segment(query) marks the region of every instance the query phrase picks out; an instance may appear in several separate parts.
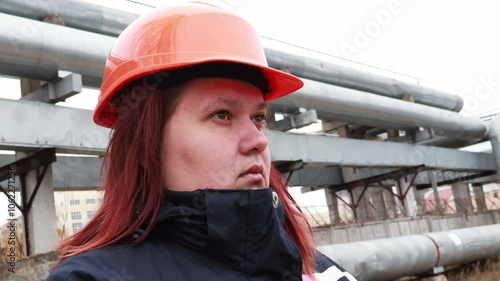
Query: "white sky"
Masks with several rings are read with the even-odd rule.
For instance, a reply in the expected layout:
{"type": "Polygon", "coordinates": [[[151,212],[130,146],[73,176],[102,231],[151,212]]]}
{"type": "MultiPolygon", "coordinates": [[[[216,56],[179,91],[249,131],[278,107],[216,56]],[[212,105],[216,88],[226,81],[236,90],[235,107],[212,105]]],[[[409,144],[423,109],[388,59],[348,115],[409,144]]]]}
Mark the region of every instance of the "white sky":
{"type": "MultiPolygon", "coordinates": [[[[352,60],[420,78],[421,83],[462,96],[465,100],[464,114],[477,114],[500,108],[500,17],[498,13],[500,6],[497,1],[456,1],[448,0],[434,1],[428,0],[414,1],[372,0],[368,1],[312,0],[303,1],[267,0],[210,0],[233,10],[249,20],[261,35],[352,60]]],[[[97,90],[87,90],[71,99],[65,104],[92,109],[96,102],[97,90]]],[[[0,97],[16,98],[20,96],[18,81],[0,78],[0,97]]],[[[138,11],[148,9],[120,0],[108,0],[106,1],[88,1],[118,8],[126,6],[138,11]]],[[[175,1],[143,0],[153,5],[168,4],[175,1]]],[[[4,196],[0,196],[0,205],[5,206],[4,196]]],[[[0,223],[5,212],[0,209],[0,223]]],[[[319,206],[326,202],[317,202],[319,206]]]]}

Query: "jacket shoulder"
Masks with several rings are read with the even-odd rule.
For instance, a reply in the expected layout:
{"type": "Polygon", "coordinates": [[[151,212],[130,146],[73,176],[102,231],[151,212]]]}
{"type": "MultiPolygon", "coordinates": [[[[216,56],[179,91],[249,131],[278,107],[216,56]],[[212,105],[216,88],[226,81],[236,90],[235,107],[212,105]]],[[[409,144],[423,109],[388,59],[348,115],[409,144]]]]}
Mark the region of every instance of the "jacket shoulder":
{"type": "Polygon", "coordinates": [[[122,280],[132,280],[125,271],[125,266],[121,265],[122,269],[120,271],[120,264],[115,262],[122,260],[126,256],[130,255],[130,250],[113,247],[106,247],[101,249],[93,250],[86,252],[67,258],[54,268],[45,281],[99,281],[122,280]]]}
{"type": "Polygon", "coordinates": [[[96,276],[96,270],[91,262],[79,256],[75,256],[67,259],[60,263],[49,275],[46,281],[91,281],[103,281],[107,279],[101,279],[96,276]]]}

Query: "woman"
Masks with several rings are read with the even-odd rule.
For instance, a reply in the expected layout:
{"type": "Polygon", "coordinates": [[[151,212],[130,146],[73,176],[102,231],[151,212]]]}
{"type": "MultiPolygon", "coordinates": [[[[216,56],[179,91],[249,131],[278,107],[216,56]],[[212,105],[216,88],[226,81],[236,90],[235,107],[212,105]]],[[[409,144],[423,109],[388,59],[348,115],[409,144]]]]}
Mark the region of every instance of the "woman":
{"type": "Polygon", "coordinates": [[[314,272],[329,272],[344,280],[350,275],[338,269],[332,261],[314,251],[305,217],[288,193],[280,175],[271,164],[267,138],[264,133],[268,116],[266,102],[300,89],[303,84],[299,78],[268,67],[257,35],[252,27],[241,18],[206,4],[193,3],[157,10],[136,20],[117,39],[107,59],[100,97],[94,113],[94,122],[112,129],[111,140],[105,156],[106,177],[103,203],[91,221],[81,230],[60,244],[61,259],[47,280],[302,280],[303,274],[313,277],[314,272]]]}

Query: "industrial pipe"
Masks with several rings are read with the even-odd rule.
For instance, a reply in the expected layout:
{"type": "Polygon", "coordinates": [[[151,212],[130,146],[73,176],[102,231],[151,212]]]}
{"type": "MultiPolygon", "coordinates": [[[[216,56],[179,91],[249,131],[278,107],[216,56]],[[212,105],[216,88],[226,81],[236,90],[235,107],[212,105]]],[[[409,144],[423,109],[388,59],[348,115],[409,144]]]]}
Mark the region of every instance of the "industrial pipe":
{"type": "MultiPolygon", "coordinates": [[[[101,82],[105,60],[115,38],[88,32],[22,18],[4,14],[0,14],[0,21],[10,26],[9,33],[0,33],[0,74],[44,80],[52,80],[56,78],[58,70],[65,70],[82,74],[84,85],[98,87],[101,82]]],[[[486,126],[480,121],[471,118],[467,118],[457,113],[427,106],[411,103],[305,79],[305,87],[275,104],[291,101],[298,107],[304,107],[318,110],[320,119],[350,122],[384,128],[413,129],[420,127],[427,127],[441,129],[451,137],[456,137],[468,139],[481,138],[486,134],[486,126]]]]}
{"type": "MultiPolygon", "coordinates": [[[[404,94],[412,95],[417,103],[439,108],[459,112],[463,106],[463,99],[459,96],[411,83],[354,69],[349,67],[291,53],[274,50],[270,48],[265,48],[265,53],[269,66],[279,69],[288,67],[295,75],[313,80],[368,92],[393,98],[400,99],[404,94]]],[[[46,16],[54,14],[60,16],[68,27],[114,36],[118,36],[125,27],[139,16],[135,14],[95,5],[86,2],[73,0],[3,0],[0,8],[0,12],[7,13],[24,17],[41,19],[46,16]]]]}
{"type": "Polygon", "coordinates": [[[0,7],[0,12],[30,19],[41,20],[48,16],[56,15],[62,17],[66,26],[87,31],[116,37],[133,21],[139,16],[132,13],[122,11],[115,9],[93,4],[87,2],[70,0],[2,0],[0,7]]]}
{"type": "Polygon", "coordinates": [[[320,251],[340,264],[360,281],[381,281],[393,280],[403,277],[428,273],[435,267],[455,265],[466,263],[490,257],[500,253],[500,224],[491,225],[469,228],[392,238],[371,240],[318,247],[320,251]]]}
{"type": "Polygon", "coordinates": [[[500,115],[496,115],[493,119],[489,125],[489,138],[491,142],[492,148],[492,153],[496,163],[497,170],[496,177],[497,181],[500,181],[500,115]]]}
{"type": "Polygon", "coordinates": [[[64,70],[81,74],[84,85],[98,88],[102,80],[104,65],[115,38],[94,33],[69,28],[38,21],[30,20],[15,16],[0,13],[0,23],[9,28],[4,28],[0,34],[0,75],[4,75],[50,81],[58,78],[58,70],[64,70]]]}
{"type": "Polygon", "coordinates": [[[319,118],[325,120],[334,120],[383,128],[395,128],[403,130],[412,130],[420,127],[429,128],[434,128],[449,137],[464,139],[477,140],[484,138],[487,134],[488,127],[478,118],[464,116],[458,113],[423,105],[371,94],[360,91],[314,81],[302,78],[305,86],[292,94],[272,102],[275,107],[281,106],[293,109],[293,105],[310,109],[315,109],[319,118]]]}
{"type": "Polygon", "coordinates": [[[416,103],[458,112],[463,108],[463,100],[460,96],[418,85],[414,83],[410,83],[379,75],[361,71],[344,66],[304,56],[266,48],[265,53],[269,66],[279,69],[288,68],[294,74],[301,77],[317,81],[376,94],[393,98],[400,99],[406,94],[413,96],[416,103]]]}

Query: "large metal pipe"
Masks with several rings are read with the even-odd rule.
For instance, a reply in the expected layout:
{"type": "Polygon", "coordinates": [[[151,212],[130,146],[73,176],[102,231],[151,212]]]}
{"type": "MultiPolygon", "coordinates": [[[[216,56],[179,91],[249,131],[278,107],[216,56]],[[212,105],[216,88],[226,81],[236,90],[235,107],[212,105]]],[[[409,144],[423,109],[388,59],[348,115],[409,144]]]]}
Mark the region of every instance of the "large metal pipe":
{"type": "Polygon", "coordinates": [[[303,78],[304,87],[294,93],[273,102],[273,104],[291,107],[292,104],[297,106],[316,110],[320,119],[333,120],[348,122],[382,128],[395,128],[405,130],[409,130],[421,127],[432,128],[449,137],[464,139],[477,140],[484,138],[487,134],[488,127],[478,118],[464,116],[458,113],[423,105],[371,94],[360,91],[314,81],[303,78]]]}
{"type": "Polygon", "coordinates": [[[123,29],[138,17],[139,15],[81,1],[67,0],[2,0],[0,7],[0,12],[36,20],[41,20],[48,16],[55,15],[61,16],[64,20],[66,26],[74,28],[116,37],[123,31],[123,29]]]}
{"type": "Polygon", "coordinates": [[[294,74],[301,77],[313,80],[348,88],[372,93],[393,98],[400,99],[406,94],[413,96],[416,103],[458,112],[463,108],[463,100],[460,96],[451,94],[445,92],[411,83],[379,75],[361,71],[345,66],[323,61],[319,59],[312,58],[267,48],[265,49],[266,57],[270,66],[278,69],[287,68],[294,74]]]}
{"type": "Polygon", "coordinates": [[[360,281],[394,280],[402,277],[423,274],[430,271],[435,267],[462,264],[490,257],[500,253],[500,224],[446,231],[384,239],[372,240],[325,246],[320,246],[319,250],[343,266],[360,281]]]}
{"type": "Polygon", "coordinates": [[[0,31],[0,75],[4,75],[50,81],[58,78],[58,69],[82,74],[83,85],[99,88],[101,84],[104,66],[107,55],[116,38],[112,37],[74,29],[0,13],[0,22],[2,26],[8,26],[0,31]]]}
{"type": "Polygon", "coordinates": [[[489,125],[489,138],[491,142],[492,148],[492,152],[496,163],[497,171],[496,177],[499,182],[500,180],[500,115],[495,116],[492,121],[489,125]]]}
{"type": "MultiPolygon", "coordinates": [[[[266,57],[270,66],[279,69],[288,67],[295,75],[313,80],[373,93],[393,98],[399,99],[406,94],[412,95],[417,103],[458,112],[463,108],[463,99],[459,96],[416,84],[362,71],[349,67],[291,53],[265,48],[266,57]]],[[[51,14],[56,14],[62,17],[65,22],[66,26],[98,33],[116,36],[129,24],[139,16],[135,14],[103,7],[80,1],[72,0],[3,0],[0,10],[2,12],[29,18],[36,18],[40,19],[51,14]]]]}
{"type": "MultiPolygon", "coordinates": [[[[116,38],[26,19],[0,13],[0,21],[11,27],[8,34],[0,32],[0,74],[44,80],[52,80],[57,78],[57,70],[66,70],[82,74],[84,85],[99,87],[103,73],[103,68],[107,54],[116,38]]],[[[414,129],[420,127],[427,127],[441,129],[452,137],[458,137],[467,139],[476,138],[482,138],[486,132],[486,126],[480,121],[465,117],[457,113],[422,105],[411,103],[305,79],[305,84],[304,88],[286,98],[283,102],[291,101],[298,106],[319,110],[321,118],[328,120],[337,120],[385,128],[414,129]]]]}

